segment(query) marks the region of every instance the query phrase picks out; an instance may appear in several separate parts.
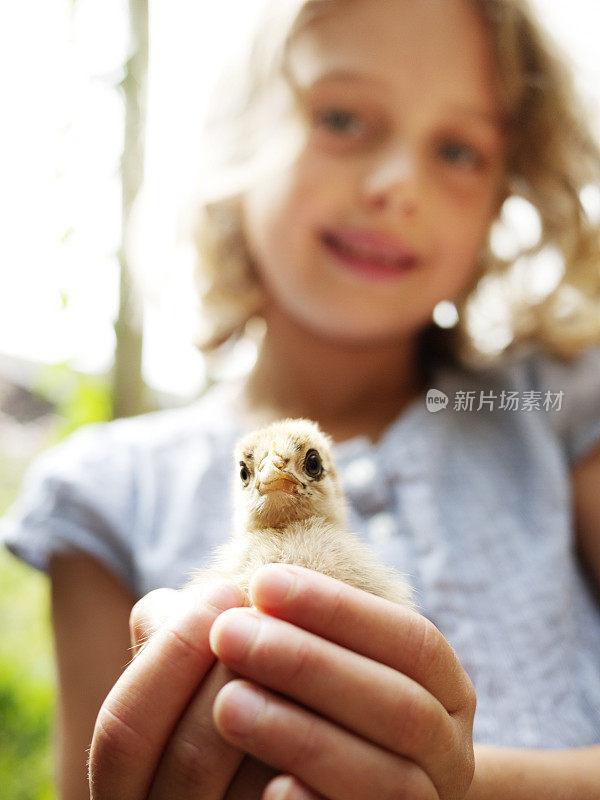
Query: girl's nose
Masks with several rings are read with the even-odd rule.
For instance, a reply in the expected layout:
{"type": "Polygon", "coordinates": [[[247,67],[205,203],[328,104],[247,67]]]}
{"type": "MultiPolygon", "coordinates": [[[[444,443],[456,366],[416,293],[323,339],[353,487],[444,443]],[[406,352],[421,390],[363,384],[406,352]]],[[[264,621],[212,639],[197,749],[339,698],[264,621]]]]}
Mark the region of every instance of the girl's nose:
{"type": "Polygon", "coordinates": [[[396,148],[378,157],[373,161],[364,181],[364,197],[370,205],[377,208],[389,210],[397,213],[410,214],[414,213],[417,203],[417,176],[415,160],[407,148],[396,148]]]}

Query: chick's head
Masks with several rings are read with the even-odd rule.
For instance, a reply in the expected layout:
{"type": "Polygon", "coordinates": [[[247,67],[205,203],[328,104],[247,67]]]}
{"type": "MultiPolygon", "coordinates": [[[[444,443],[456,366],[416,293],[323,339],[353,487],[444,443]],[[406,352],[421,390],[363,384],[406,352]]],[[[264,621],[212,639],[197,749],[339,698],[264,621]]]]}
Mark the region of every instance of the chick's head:
{"type": "Polygon", "coordinates": [[[321,431],[317,424],[307,419],[286,419],[250,433],[237,443],[235,453],[236,472],[235,477],[235,502],[237,530],[283,527],[290,522],[302,520],[312,516],[318,516],[335,525],[345,525],[345,500],[331,455],[332,440],[321,431]]]}

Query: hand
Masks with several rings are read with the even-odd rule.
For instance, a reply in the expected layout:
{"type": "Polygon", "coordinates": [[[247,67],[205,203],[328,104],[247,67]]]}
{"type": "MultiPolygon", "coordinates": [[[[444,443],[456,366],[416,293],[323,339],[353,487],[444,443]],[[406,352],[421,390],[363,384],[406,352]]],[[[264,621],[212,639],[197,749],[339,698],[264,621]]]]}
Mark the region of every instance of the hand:
{"type": "Polygon", "coordinates": [[[219,616],[210,630],[211,647],[221,661],[244,678],[231,681],[217,693],[214,709],[215,724],[225,739],[286,775],[275,777],[265,792],[262,800],[313,800],[321,796],[330,800],[370,800],[374,797],[417,800],[458,800],[466,796],[473,776],[474,765],[472,735],[475,701],[474,689],[448,643],[433,624],[419,614],[312,571],[293,566],[269,565],[256,572],[250,588],[255,608],[231,609],[219,616]]]}
{"type": "Polygon", "coordinates": [[[222,610],[241,605],[244,601],[240,592],[230,584],[214,584],[205,590],[195,587],[178,591],[163,589],[147,594],[133,609],[130,623],[135,657],[108,695],[98,715],[90,752],[90,792],[92,800],[185,800],[189,798],[208,800],[258,800],[274,772],[224,741],[215,730],[212,720],[212,705],[217,692],[233,676],[224,665],[217,663],[209,647],[208,636],[211,625],[222,610]]]}

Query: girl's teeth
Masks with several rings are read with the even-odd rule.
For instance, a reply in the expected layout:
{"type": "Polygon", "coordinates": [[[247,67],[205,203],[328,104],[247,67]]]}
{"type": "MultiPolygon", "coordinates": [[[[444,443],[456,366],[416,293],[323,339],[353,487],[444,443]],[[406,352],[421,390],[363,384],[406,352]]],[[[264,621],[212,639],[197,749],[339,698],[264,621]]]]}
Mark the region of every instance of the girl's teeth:
{"type": "Polygon", "coordinates": [[[334,241],[338,248],[344,253],[352,257],[378,262],[390,266],[396,266],[398,263],[398,259],[390,256],[384,255],[373,249],[367,246],[359,247],[354,247],[338,240],[334,241]]]}

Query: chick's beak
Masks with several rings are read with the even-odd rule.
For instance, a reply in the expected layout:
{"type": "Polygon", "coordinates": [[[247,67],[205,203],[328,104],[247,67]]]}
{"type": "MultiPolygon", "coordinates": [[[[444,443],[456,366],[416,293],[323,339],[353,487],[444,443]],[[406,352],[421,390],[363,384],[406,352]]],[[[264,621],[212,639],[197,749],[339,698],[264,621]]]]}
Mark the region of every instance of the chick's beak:
{"type": "Polygon", "coordinates": [[[289,471],[286,467],[286,461],[277,451],[273,442],[266,457],[260,463],[257,470],[258,476],[257,489],[261,495],[273,491],[282,491],[288,494],[295,494],[300,483],[289,471]]]}

